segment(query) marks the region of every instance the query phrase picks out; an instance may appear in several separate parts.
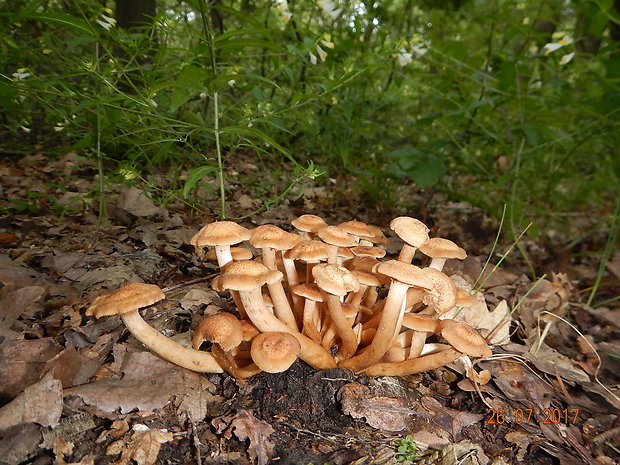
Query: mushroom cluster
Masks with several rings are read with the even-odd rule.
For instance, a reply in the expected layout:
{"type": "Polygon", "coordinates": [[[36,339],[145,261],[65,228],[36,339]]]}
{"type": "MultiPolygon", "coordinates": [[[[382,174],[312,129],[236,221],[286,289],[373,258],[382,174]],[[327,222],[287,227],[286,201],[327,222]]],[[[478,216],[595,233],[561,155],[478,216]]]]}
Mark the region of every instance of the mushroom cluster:
{"type": "Polygon", "coordinates": [[[146,284],[131,284],[111,294],[97,298],[87,312],[98,317],[118,313],[135,336],[162,357],[192,370],[206,372],[227,372],[238,378],[247,378],[262,371],[279,372],[287,370],[298,357],[316,369],[345,368],[371,376],[412,374],[444,366],[460,358],[470,378],[482,383],[488,380],[488,374],[474,372],[469,357],[489,357],[492,351],[482,336],[472,327],[445,317],[453,308],[468,306],[472,296],[458,288],[453,280],[441,270],[447,259],[465,259],[466,252],[448,239],[429,238],[429,228],[414,217],[397,217],[389,226],[404,242],[397,259],[383,261],[387,240],[380,228],[353,220],[332,227],[316,215],[303,215],[292,222],[298,233],[288,232],[274,225],[267,224],[249,230],[229,220],[207,224],[190,241],[202,255],[204,246],[213,248],[221,273],[210,283],[217,292],[229,291],[240,316],[225,312],[205,317],[193,331],[192,348],[184,347],[151,329],[138,314],[138,308],[149,305],[165,296],[158,287],[146,284]],[[411,264],[417,251],[429,266],[421,267],[411,264]],[[233,246],[247,241],[261,255],[256,258],[250,249],[233,246]],[[204,342],[210,343],[210,351],[200,350],[204,342]]]}

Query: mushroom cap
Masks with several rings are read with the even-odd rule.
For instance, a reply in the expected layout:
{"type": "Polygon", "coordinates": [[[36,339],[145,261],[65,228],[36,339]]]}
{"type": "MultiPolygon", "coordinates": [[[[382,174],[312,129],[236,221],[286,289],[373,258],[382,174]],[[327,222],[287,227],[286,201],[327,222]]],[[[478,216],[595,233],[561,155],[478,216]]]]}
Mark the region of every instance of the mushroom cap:
{"type": "Polygon", "coordinates": [[[424,223],[419,220],[409,217],[402,216],[394,219],[390,222],[390,228],[406,243],[414,247],[419,247],[429,239],[428,234],[430,230],[424,223]]]}
{"type": "Polygon", "coordinates": [[[304,214],[299,217],[291,222],[294,227],[301,231],[315,233],[319,230],[327,226],[327,224],[321,217],[314,215],[308,214],[304,214]]]}
{"type": "Polygon", "coordinates": [[[360,283],[358,279],[347,269],[341,266],[332,264],[319,264],[312,269],[312,273],[318,286],[326,292],[333,295],[343,296],[351,291],[355,292],[359,290],[360,283]]]}
{"type": "Polygon", "coordinates": [[[386,250],[380,247],[372,246],[355,246],[350,248],[350,250],[355,256],[359,257],[363,257],[382,258],[386,255],[386,250]]]}
{"type": "Polygon", "coordinates": [[[249,241],[254,247],[261,248],[265,248],[269,247],[278,250],[287,250],[292,248],[297,243],[303,239],[302,237],[288,232],[272,224],[265,224],[255,228],[251,232],[251,236],[249,241]]]}
{"type": "Polygon", "coordinates": [[[356,245],[357,243],[354,238],[347,232],[343,229],[336,226],[328,226],[319,230],[317,234],[325,243],[336,246],[341,247],[351,247],[356,245]]]}
{"type": "Polygon", "coordinates": [[[301,346],[297,338],[291,334],[284,332],[265,332],[258,335],[252,340],[250,352],[253,361],[261,370],[271,373],[276,373],[285,371],[293,364],[300,354],[301,346]]]}
{"type": "Polygon", "coordinates": [[[277,270],[271,270],[266,266],[258,262],[247,260],[246,261],[232,262],[228,263],[222,269],[222,273],[219,280],[221,288],[226,289],[240,291],[246,291],[261,287],[265,284],[271,284],[283,279],[283,274],[277,270]]]}
{"type": "Polygon", "coordinates": [[[288,259],[296,259],[308,262],[316,262],[327,259],[329,255],[329,246],[321,241],[313,240],[306,241],[302,241],[286,252],[285,251],[284,257],[288,259]]]}
{"type": "Polygon", "coordinates": [[[354,276],[359,280],[360,284],[367,286],[379,286],[383,284],[382,279],[381,281],[380,275],[359,270],[351,270],[354,276]]]}
{"type": "Polygon", "coordinates": [[[249,320],[240,320],[243,336],[243,341],[250,341],[260,333],[257,327],[249,320]]]}
{"type": "Polygon", "coordinates": [[[370,273],[374,273],[374,269],[380,262],[376,259],[372,257],[354,257],[353,259],[347,260],[343,262],[343,266],[350,270],[362,271],[370,273]]]}
{"type": "Polygon", "coordinates": [[[189,240],[191,245],[198,246],[232,245],[250,239],[250,230],[231,221],[217,221],[206,225],[189,240]]]}
{"type": "Polygon", "coordinates": [[[291,287],[291,292],[294,294],[307,299],[318,302],[324,302],[323,295],[320,289],[316,284],[310,283],[305,283],[297,285],[291,287]]]}
{"type": "Polygon", "coordinates": [[[456,285],[452,279],[444,273],[432,268],[424,268],[423,272],[433,285],[431,289],[427,291],[423,298],[424,303],[435,310],[438,315],[442,315],[450,310],[456,305],[458,292],[456,285]]]}
{"type": "Polygon", "coordinates": [[[358,237],[373,237],[373,232],[367,224],[357,220],[353,220],[345,222],[339,224],[338,227],[342,229],[351,235],[358,237]]]}
{"type": "MultiPolygon", "coordinates": [[[[239,261],[240,260],[249,260],[253,258],[252,251],[246,248],[242,247],[231,247],[231,253],[233,260],[239,261]]],[[[209,260],[216,260],[217,258],[215,249],[210,249],[206,254],[206,258],[209,260]]]]}
{"type": "Polygon", "coordinates": [[[422,269],[414,265],[395,260],[391,260],[379,263],[375,268],[375,271],[407,285],[419,287],[426,289],[431,289],[433,285],[432,281],[426,276],[422,269]]]}
{"type": "Polygon", "coordinates": [[[456,349],[460,352],[473,357],[488,357],[492,355],[492,351],[483,337],[472,327],[464,323],[451,320],[441,320],[440,327],[442,337],[456,349]]]}
{"type": "Polygon", "coordinates": [[[405,313],[403,318],[402,325],[407,328],[423,332],[430,332],[434,333],[438,331],[439,321],[437,317],[429,315],[423,314],[409,313],[405,313]]]}
{"type": "Polygon", "coordinates": [[[430,238],[423,244],[419,248],[424,254],[432,258],[457,259],[465,259],[467,256],[466,251],[450,240],[443,238],[430,238]]]}
{"type": "Polygon", "coordinates": [[[465,308],[472,307],[480,302],[476,296],[476,294],[472,294],[465,290],[457,287],[457,297],[456,306],[465,308]]]}
{"type": "Polygon", "coordinates": [[[130,283],[109,294],[98,296],[89,307],[86,311],[86,315],[98,318],[111,315],[119,315],[143,308],[151,305],[165,298],[164,292],[157,286],[152,284],[136,283],[130,283]]]}
{"type": "Polygon", "coordinates": [[[387,244],[388,240],[385,236],[381,228],[373,225],[368,225],[368,227],[371,232],[372,236],[367,236],[361,237],[375,244],[387,244]]]}
{"type": "Polygon", "coordinates": [[[197,350],[204,340],[218,344],[226,351],[229,351],[240,345],[243,339],[243,331],[240,320],[230,313],[222,312],[207,317],[200,321],[193,333],[192,340],[192,347],[197,350]]]}

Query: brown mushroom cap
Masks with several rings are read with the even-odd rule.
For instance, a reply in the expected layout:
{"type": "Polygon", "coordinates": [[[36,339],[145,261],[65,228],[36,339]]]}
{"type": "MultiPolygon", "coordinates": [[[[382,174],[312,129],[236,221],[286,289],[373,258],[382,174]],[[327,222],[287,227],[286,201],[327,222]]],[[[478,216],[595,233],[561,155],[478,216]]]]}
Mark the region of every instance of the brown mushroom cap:
{"type": "Polygon", "coordinates": [[[432,288],[424,294],[423,302],[434,310],[439,316],[451,310],[455,306],[457,299],[457,289],[456,285],[452,279],[444,273],[433,268],[428,267],[423,269],[423,273],[432,283],[432,288]]]}
{"type": "Polygon", "coordinates": [[[278,250],[287,250],[293,247],[297,243],[304,239],[300,236],[287,232],[277,226],[270,224],[265,224],[255,228],[251,232],[251,236],[249,241],[254,247],[261,248],[269,247],[278,250]]]}
{"type": "Polygon", "coordinates": [[[165,298],[164,292],[156,285],[140,283],[130,283],[109,294],[98,296],[86,311],[86,315],[98,318],[105,316],[121,314],[129,312],[145,307],[149,306],[165,298]]]}
{"type": "Polygon", "coordinates": [[[483,337],[472,327],[464,323],[451,320],[441,320],[439,327],[442,335],[455,349],[467,355],[474,357],[490,357],[492,352],[489,346],[483,337]]]}
{"type": "Polygon", "coordinates": [[[294,294],[307,299],[318,302],[324,302],[323,295],[319,287],[312,283],[303,283],[305,284],[296,285],[291,287],[291,292],[294,294]]]}
{"type": "Polygon", "coordinates": [[[388,261],[379,263],[375,268],[375,271],[396,280],[411,286],[420,287],[426,289],[431,289],[433,285],[432,281],[425,275],[422,269],[414,265],[395,260],[390,260],[388,261]]]}
{"type": "Polygon", "coordinates": [[[316,234],[326,243],[334,246],[343,247],[351,247],[357,244],[354,238],[348,233],[343,229],[336,226],[328,226],[324,228],[319,230],[316,234]]]}
{"type": "Polygon", "coordinates": [[[419,247],[427,241],[428,239],[429,228],[422,222],[414,218],[401,216],[394,219],[390,222],[390,228],[406,243],[414,247],[419,247]]]}
{"type": "Polygon", "coordinates": [[[419,250],[429,257],[433,258],[456,259],[465,259],[467,256],[466,251],[450,240],[443,238],[431,238],[419,247],[419,250]]]}
{"type": "Polygon", "coordinates": [[[263,264],[253,261],[230,262],[223,267],[219,282],[222,288],[239,291],[251,290],[266,284],[275,282],[283,278],[283,274],[279,271],[275,270],[271,270],[263,264]]]}
{"type": "Polygon", "coordinates": [[[200,321],[193,333],[192,340],[192,345],[194,349],[198,349],[204,340],[220,345],[225,351],[229,351],[240,345],[243,340],[243,331],[240,320],[230,313],[222,312],[207,317],[200,321]]]}
{"type": "Polygon", "coordinates": [[[373,233],[372,229],[366,224],[360,221],[356,220],[353,220],[345,222],[339,224],[338,227],[342,229],[348,233],[353,236],[360,237],[372,237],[373,233]]]}
{"type": "Polygon", "coordinates": [[[380,247],[370,246],[355,246],[350,248],[350,250],[355,256],[359,257],[363,257],[382,258],[386,255],[386,250],[380,247]]]}
{"type": "Polygon", "coordinates": [[[301,231],[315,233],[319,230],[327,226],[327,223],[323,219],[318,216],[309,214],[304,214],[299,217],[291,222],[294,227],[301,231]]]}
{"type": "Polygon", "coordinates": [[[250,353],[253,361],[259,368],[266,372],[273,373],[283,372],[291,366],[299,356],[301,349],[301,345],[296,337],[286,332],[266,332],[258,335],[252,340],[250,353]]]}
{"type": "Polygon", "coordinates": [[[313,240],[306,241],[301,241],[284,254],[285,258],[290,259],[306,261],[313,261],[317,262],[321,260],[326,260],[329,255],[329,246],[321,241],[313,240]]]}
{"type": "Polygon", "coordinates": [[[189,240],[191,245],[198,246],[232,245],[250,239],[250,230],[231,221],[218,221],[206,225],[189,240]]]}
{"type": "Polygon", "coordinates": [[[317,286],[330,294],[341,296],[345,295],[351,291],[356,292],[359,288],[360,282],[352,273],[352,272],[342,266],[330,264],[319,264],[313,268],[312,273],[316,281],[317,286]]]}

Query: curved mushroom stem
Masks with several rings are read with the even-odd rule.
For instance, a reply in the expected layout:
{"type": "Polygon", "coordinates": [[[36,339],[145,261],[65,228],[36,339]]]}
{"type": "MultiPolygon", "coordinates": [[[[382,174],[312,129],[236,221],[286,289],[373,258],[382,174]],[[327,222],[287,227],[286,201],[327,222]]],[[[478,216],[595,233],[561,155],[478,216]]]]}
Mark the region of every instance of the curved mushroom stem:
{"type": "Polygon", "coordinates": [[[218,266],[221,268],[226,264],[231,261],[233,261],[230,245],[215,245],[215,249],[218,266]]]}
{"type": "Polygon", "coordinates": [[[301,351],[300,358],[312,366],[317,369],[329,369],[337,367],[335,361],[331,355],[320,345],[313,341],[308,337],[293,329],[267,311],[261,296],[260,288],[255,288],[247,291],[240,291],[240,296],[250,319],[261,332],[277,331],[288,332],[297,338],[301,346],[301,351]]]}
{"type": "Polygon", "coordinates": [[[218,344],[214,344],[212,348],[213,354],[222,366],[225,371],[237,379],[247,379],[262,372],[262,370],[253,363],[249,363],[247,366],[239,367],[233,355],[221,348],[218,344]]]}
{"type": "Polygon", "coordinates": [[[359,371],[378,362],[388,350],[396,333],[397,325],[403,310],[403,303],[407,290],[410,286],[396,280],[392,280],[375,336],[370,346],[368,346],[364,352],[340,363],[339,366],[343,368],[348,368],[354,371],[359,371]]]}
{"type": "Polygon", "coordinates": [[[441,367],[453,362],[462,354],[453,348],[445,350],[416,358],[394,363],[377,363],[367,368],[364,372],[367,376],[399,376],[423,372],[441,367]]]}
{"type": "Polygon", "coordinates": [[[183,346],[158,332],[152,327],[142,318],[137,310],[134,310],[120,315],[124,323],[131,333],[143,344],[161,357],[175,364],[193,371],[207,373],[222,373],[223,369],[219,365],[216,360],[210,353],[197,350],[183,346]]]}
{"type": "Polygon", "coordinates": [[[412,263],[417,247],[415,247],[405,242],[403,245],[398,257],[398,261],[404,262],[409,264],[412,263]]]}
{"type": "Polygon", "coordinates": [[[316,342],[319,343],[321,342],[321,335],[317,328],[315,321],[315,318],[317,310],[317,302],[309,299],[306,299],[304,306],[303,315],[303,332],[309,337],[316,342]]]}
{"type": "Polygon", "coordinates": [[[355,353],[357,346],[357,338],[350,324],[345,315],[341,305],[339,297],[330,293],[326,293],[327,297],[328,308],[333,323],[336,329],[336,331],[342,342],[339,358],[343,359],[347,359],[355,353]]]}

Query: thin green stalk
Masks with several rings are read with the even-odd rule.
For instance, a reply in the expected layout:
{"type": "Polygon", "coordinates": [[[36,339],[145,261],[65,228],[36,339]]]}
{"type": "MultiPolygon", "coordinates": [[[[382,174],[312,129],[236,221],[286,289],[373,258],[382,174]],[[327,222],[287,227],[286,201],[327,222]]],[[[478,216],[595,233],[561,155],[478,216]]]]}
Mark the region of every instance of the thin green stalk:
{"type": "MultiPolygon", "coordinates": [[[[99,102],[99,83],[97,80],[97,101],[95,111],[96,109],[96,126],[95,131],[96,143],[95,147],[99,180],[98,184],[99,194],[99,203],[98,226],[98,230],[102,225],[102,223],[107,222],[107,210],[104,192],[104,177],[103,162],[101,150],[101,110],[99,102]]],[[[95,43],[95,66],[99,67],[99,44],[95,43]]]]}
{"type": "Polygon", "coordinates": [[[601,260],[591,292],[586,303],[587,305],[591,305],[601,283],[601,281],[606,271],[606,266],[611,256],[615,249],[615,244],[620,223],[620,198],[617,197],[610,230],[607,240],[605,248],[602,255],[601,260]]]}

